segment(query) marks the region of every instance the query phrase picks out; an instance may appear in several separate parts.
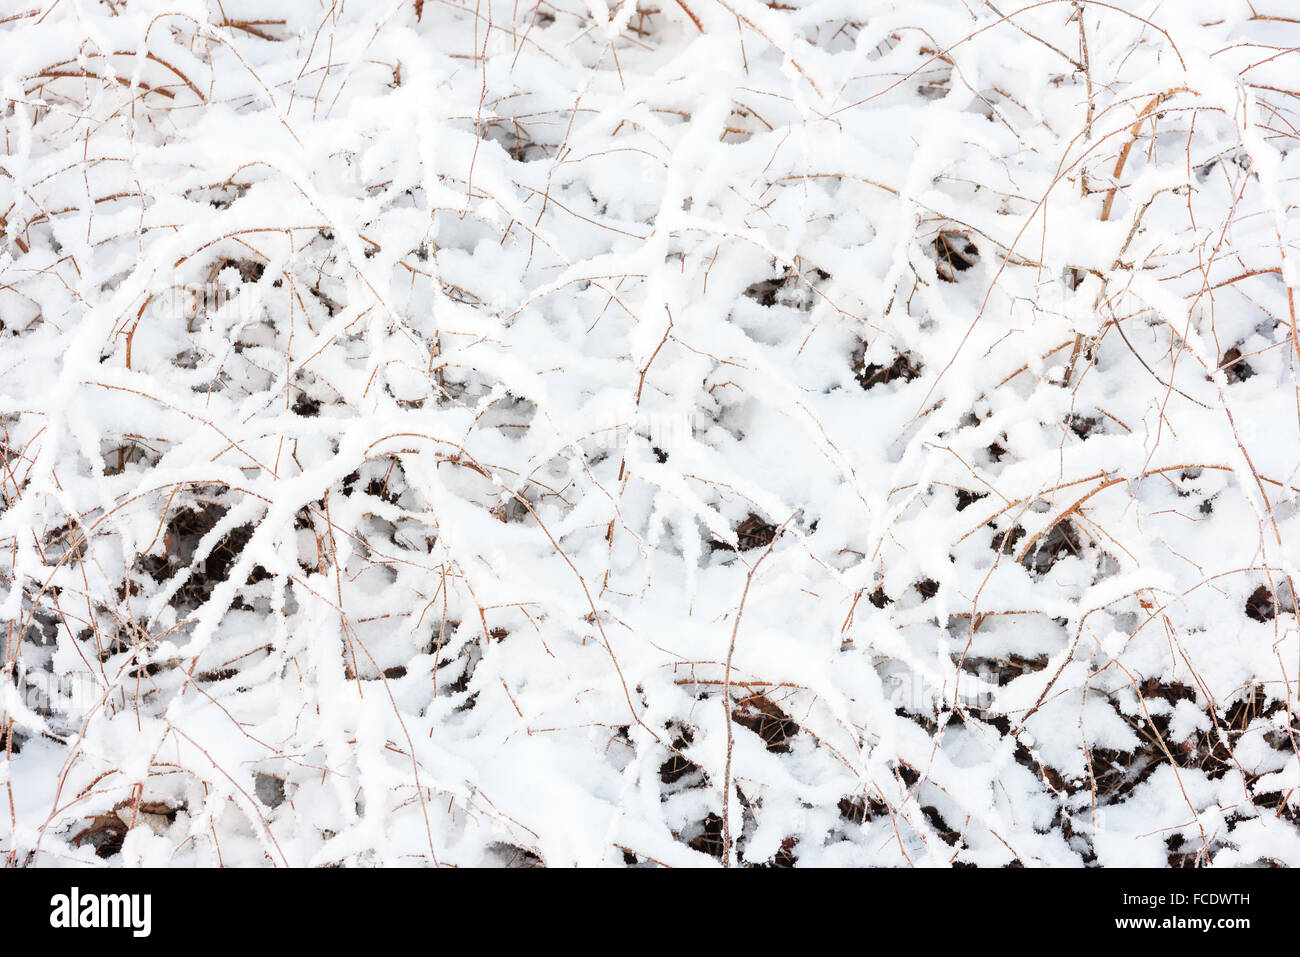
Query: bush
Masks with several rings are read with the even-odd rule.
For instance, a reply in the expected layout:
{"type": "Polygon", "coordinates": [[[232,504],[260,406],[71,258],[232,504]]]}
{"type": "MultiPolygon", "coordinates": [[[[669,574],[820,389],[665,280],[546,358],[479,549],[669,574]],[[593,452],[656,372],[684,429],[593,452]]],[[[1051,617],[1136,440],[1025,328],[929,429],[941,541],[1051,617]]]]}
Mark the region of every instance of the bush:
{"type": "Polygon", "coordinates": [[[0,23],[5,139],[0,174],[0,608],[5,633],[1,845],[10,863],[204,864],[1069,865],[1300,864],[1299,641],[1294,594],[1298,467],[1295,49],[1300,29],[1282,1],[1145,5],[713,0],[355,5],[332,11],[224,0],[201,21],[165,0],[118,1],[15,14],[0,23]]]}

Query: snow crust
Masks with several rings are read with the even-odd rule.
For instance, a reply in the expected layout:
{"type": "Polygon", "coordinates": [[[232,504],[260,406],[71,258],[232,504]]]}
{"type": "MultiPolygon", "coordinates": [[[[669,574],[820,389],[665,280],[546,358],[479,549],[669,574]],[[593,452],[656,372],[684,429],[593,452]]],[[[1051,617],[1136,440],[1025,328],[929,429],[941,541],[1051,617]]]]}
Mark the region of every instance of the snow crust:
{"type": "Polygon", "coordinates": [[[1294,597],[1300,501],[1296,53],[1300,26],[1283,0],[1004,4],[898,0],[713,0],[288,4],[68,0],[0,21],[0,649],[0,852],[16,863],[110,865],[1060,866],[1300,865],[1300,646],[1294,597]]]}

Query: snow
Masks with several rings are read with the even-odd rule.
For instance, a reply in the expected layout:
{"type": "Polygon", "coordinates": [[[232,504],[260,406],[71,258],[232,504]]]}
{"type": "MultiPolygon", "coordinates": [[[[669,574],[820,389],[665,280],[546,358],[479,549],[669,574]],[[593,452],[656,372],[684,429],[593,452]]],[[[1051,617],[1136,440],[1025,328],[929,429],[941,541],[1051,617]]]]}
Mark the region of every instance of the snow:
{"type": "Polygon", "coordinates": [[[327,16],[291,4],[271,22],[254,1],[132,3],[52,4],[0,24],[0,650],[0,851],[13,863],[144,865],[938,866],[1300,865],[1300,637],[1294,600],[1300,496],[1294,51],[1300,32],[1283,1],[1089,4],[698,0],[652,8],[625,0],[352,4],[327,16]]]}

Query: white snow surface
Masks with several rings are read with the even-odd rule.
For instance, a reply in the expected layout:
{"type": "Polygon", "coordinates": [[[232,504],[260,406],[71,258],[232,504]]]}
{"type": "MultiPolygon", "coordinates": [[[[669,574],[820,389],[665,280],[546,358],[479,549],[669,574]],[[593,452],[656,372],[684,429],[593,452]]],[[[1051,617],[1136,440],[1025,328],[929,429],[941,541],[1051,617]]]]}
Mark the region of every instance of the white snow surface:
{"type": "Polygon", "coordinates": [[[1288,0],[956,3],[951,0],[470,0],[268,4],[251,0],[39,0],[0,19],[0,856],[27,865],[1069,866],[1300,865],[1300,646],[1294,594],[1300,536],[1300,247],[1300,21],[1288,0]]]}

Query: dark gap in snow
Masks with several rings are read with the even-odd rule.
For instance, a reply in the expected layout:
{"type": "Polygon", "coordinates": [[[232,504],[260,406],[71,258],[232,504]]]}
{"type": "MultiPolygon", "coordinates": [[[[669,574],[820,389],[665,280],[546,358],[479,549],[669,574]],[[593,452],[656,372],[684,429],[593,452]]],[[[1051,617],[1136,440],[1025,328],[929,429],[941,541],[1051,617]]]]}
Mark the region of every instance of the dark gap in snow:
{"type": "Polygon", "coordinates": [[[299,416],[308,418],[318,416],[321,408],[321,404],[320,400],[310,396],[304,391],[300,391],[291,408],[294,413],[299,416]]]}
{"type": "Polygon", "coordinates": [[[46,533],[42,546],[42,552],[46,561],[53,563],[61,563],[69,561],[80,561],[85,557],[87,544],[85,533],[80,524],[74,520],[62,523],[46,533]]]}
{"type": "Polygon", "coordinates": [[[736,528],[739,549],[743,551],[768,546],[774,541],[777,531],[776,527],[767,522],[756,514],[752,513],[736,528]]]}
{"type": "Polygon", "coordinates": [[[1077,290],[1088,274],[1088,270],[1081,269],[1077,267],[1066,267],[1063,271],[1063,280],[1067,289],[1071,291],[1077,290]]]}
{"type": "Polygon", "coordinates": [[[195,675],[195,681],[206,684],[214,683],[232,679],[238,676],[239,672],[233,668],[221,668],[203,672],[195,675]]]}
{"type": "Polygon", "coordinates": [[[328,317],[332,317],[343,308],[342,305],[323,292],[318,286],[313,286],[309,291],[311,295],[317,299],[324,308],[328,317]]]}
{"type": "MultiPolygon", "coordinates": [[[[422,651],[426,654],[435,655],[452,639],[462,622],[453,620],[446,620],[440,623],[436,623],[432,628],[431,637],[422,651]]],[[[443,667],[441,661],[438,666],[443,667]]]]}
{"type": "Polygon", "coordinates": [[[1060,558],[1078,554],[1080,550],[1080,543],[1077,531],[1068,519],[1058,522],[1039,538],[1034,547],[1025,557],[1022,563],[1029,571],[1042,575],[1049,571],[1060,558]]]}
{"type": "Polygon", "coordinates": [[[110,858],[120,851],[131,826],[151,828],[157,832],[174,822],[179,809],[161,801],[140,801],[124,800],[118,802],[111,811],[90,816],[86,820],[88,824],[70,839],[75,847],[86,843],[95,850],[96,855],[102,859],[110,858]]]}
{"type": "Polygon", "coordinates": [[[254,778],[256,796],[266,807],[274,809],[285,801],[285,781],[281,778],[267,773],[257,772],[254,778]]]}
{"type": "MultiPolygon", "coordinates": [[[[227,506],[214,500],[178,508],[172,513],[161,536],[162,554],[143,555],[137,558],[135,569],[161,584],[170,581],[178,572],[188,569],[191,575],[172,598],[171,605],[179,610],[189,610],[199,607],[209,599],[214,588],[229,577],[229,573],[253,535],[255,526],[247,523],[230,530],[212,548],[199,565],[194,564],[200,540],[215,528],[228,511],[227,506]]],[[[262,565],[254,565],[245,584],[256,584],[272,577],[262,565]]],[[[232,607],[248,609],[248,605],[237,596],[232,607]]]]}
{"type": "Polygon", "coordinates": [[[317,501],[300,509],[295,513],[293,526],[295,530],[305,530],[313,527],[312,517],[313,509],[323,511],[324,506],[323,501],[317,501]]]}
{"type": "Polygon", "coordinates": [[[350,497],[357,491],[357,486],[364,479],[363,493],[391,505],[398,505],[402,490],[407,486],[404,470],[396,456],[365,463],[361,468],[345,475],[338,486],[339,493],[345,497],[350,497]]]}
{"type": "Polygon", "coordinates": [[[524,868],[542,868],[546,866],[542,858],[534,852],[526,848],[506,843],[494,843],[488,850],[490,854],[501,867],[509,869],[524,868]]]}
{"type": "Polygon", "coordinates": [[[735,529],[737,537],[737,548],[717,540],[710,540],[711,550],[744,551],[770,546],[774,540],[778,529],[752,511],[735,529]]]}
{"type": "Polygon", "coordinates": [[[878,385],[900,380],[905,383],[913,380],[921,374],[922,364],[907,353],[896,353],[894,359],[887,365],[865,362],[867,346],[865,342],[855,351],[853,359],[853,372],[858,383],[865,390],[869,390],[878,385]]]}
{"type": "MultiPolygon", "coordinates": [[[[1199,181],[1205,182],[1216,166],[1226,166],[1231,164],[1237,167],[1239,171],[1249,172],[1251,168],[1251,156],[1243,150],[1230,150],[1212,158],[1195,167],[1194,171],[1199,181]]],[[[1235,176],[1234,172],[1225,169],[1225,174],[1230,180],[1235,176]]]]}
{"type": "Polygon", "coordinates": [[[786,281],[786,275],[778,278],[760,281],[750,285],[742,294],[746,297],[752,299],[762,306],[770,307],[776,304],[776,295],[786,281]]]}
{"type": "Polygon", "coordinates": [[[901,761],[897,761],[892,763],[893,768],[906,787],[911,788],[915,786],[920,779],[920,774],[914,769],[901,761]]]}
{"type": "Polygon", "coordinates": [[[5,723],[4,733],[0,735],[0,751],[10,756],[15,756],[21,753],[26,737],[20,729],[16,727],[11,719],[5,723]]]}
{"type": "Polygon", "coordinates": [[[936,807],[932,805],[927,805],[921,808],[922,814],[943,842],[950,846],[957,845],[960,835],[945,822],[936,807]]]}
{"type": "Polygon", "coordinates": [[[502,118],[483,123],[481,136],[484,140],[499,144],[515,162],[529,162],[547,158],[548,148],[537,143],[531,135],[526,125],[513,117],[502,118]]]}
{"type": "Polygon", "coordinates": [[[1253,591],[1246,601],[1245,606],[1245,613],[1248,618],[1260,622],[1264,622],[1274,619],[1276,615],[1276,609],[1273,595],[1266,586],[1261,585],[1253,591]]]}
{"type": "MultiPolygon", "coordinates": [[[[660,780],[665,784],[675,784],[694,772],[702,772],[700,766],[687,758],[680,752],[692,743],[695,738],[690,728],[679,727],[678,732],[672,741],[670,758],[659,767],[660,780]]],[[[673,730],[671,723],[667,730],[673,730]]]]}
{"type": "Polygon", "coordinates": [[[1094,416],[1082,416],[1072,413],[1066,417],[1066,424],[1079,439],[1086,440],[1101,423],[1100,417],[1094,416]]]}
{"type": "MultiPolygon", "coordinates": [[[[222,210],[230,208],[236,201],[244,196],[248,191],[250,184],[229,181],[225,183],[205,188],[210,195],[209,203],[214,209],[222,210]]],[[[196,190],[186,192],[187,197],[196,190]]]]}
{"type": "MultiPolygon", "coordinates": [[[[460,669],[452,681],[441,683],[438,689],[439,695],[454,696],[467,692],[476,669],[483,656],[481,645],[476,641],[469,641],[463,645],[457,658],[445,663],[439,662],[437,668],[440,673],[459,665],[460,669]]],[[[476,693],[469,696],[457,710],[470,710],[474,706],[476,693]]]]}
{"type": "Polygon", "coordinates": [[[795,849],[798,843],[798,839],[794,837],[786,837],[782,841],[776,854],[766,862],[749,864],[745,866],[763,869],[786,869],[793,868],[796,864],[798,859],[795,853],[795,849]]]}
{"type": "Polygon", "coordinates": [[[872,820],[878,816],[887,814],[888,808],[886,804],[874,798],[860,796],[847,796],[838,800],[837,807],[841,818],[852,823],[862,824],[872,820]]]}
{"type": "Polygon", "coordinates": [[[1143,697],[1147,699],[1160,699],[1173,704],[1183,700],[1195,702],[1197,697],[1195,689],[1177,682],[1168,682],[1162,683],[1155,678],[1148,678],[1141,687],[1143,697]]]}
{"type": "Polygon", "coordinates": [[[1224,719],[1230,729],[1240,732],[1244,732],[1252,720],[1258,717],[1269,717],[1285,709],[1285,703],[1276,700],[1269,706],[1267,693],[1262,686],[1251,687],[1250,692],[1239,699],[1227,710],[1224,719]]]}
{"type": "Polygon", "coordinates": [[[978,261],[979,251],[968,235],[960,232],[945,231],[938,234],[932,244],[936,259],[936,271],[942,281],[953,283],[957,281],[957,273],[963,272],[969,269],[978,261]]]}
{"type": "Polygon", "coordinates": [[[1240,349],[1235,346],[1225,351],[1219,362],[1218,368],[1225,372],[1228,382],[1234,384],[1243,382],[1255,375],[1255,371],[1250,364],[1243,359],[1243,355],[1240,349]]]}
{"type": "Polygon", "coordinates": [[[517,498],[512,496],[492,507],[489,511],[499,521],[505,524],[525,522],[530,518],[529,509],[517,498]]]}
{"type": "Polygon", "coordinates": [[[962,662],[962,670],[969,674],[993,678],[999,688],[1024,675],[1040,671],[1047,667],[1050,659],[1045,652],[1032,657],[1016,653],[1006,655],[993,658],[966,656],[962,662]]]}
{"type": "MultiPolygon", "coordinates": [[[[1024,527],[1018,524],[1005,532],[996,532],[992,538],[991,545],[992,550],[1004,554],[1011,554],[1014,550],[1016,545],[1026,533],[1024,527]]],[[[990,522],[989,527],[996,529],[996,525],[990,522]]]]}
{"type": "Polygon", "coordinates": [[[161,452],[154,448],[140,435],[123,434],[120,441],[106,439],[101,442],[101,453],[105,459],[104,475],[109,476],[123,474],[129,465],[139,465],[146,469],[154,467],[161,457],[161,452]]]}
{"type": "Polygon", "coordinates": [[[1180,834],[1174,834],[1165,839],[1165,844],[1168,851],[1167,862],[1171,868],[1196,868],[1209,861],[1205,859],[1205,852],[1203,847],[1195,844],[1187,845],[1184,837],[1180,834]],[[1188,846],[1189,850],[1182,850],[1183,846],[1188,846]]]}
{"type": "Polygon", "coordinates": [[[704,820],[690,829],[693,833],[687,840],[687,846],[695,850],[721,860],[723,852],[722,818],[713,812],[709,812],[704,820]]]}
{"type": "Polygon", "coordinates": [[[371,479],[365,490],[368,495],[378,498],[391,505],[396,505],[398,501],[398,495],[389,489],[391,474],[371,479]]]}
{"type": "Polygon", "coordinates": [[[782,305],[801,311],[808,311],[812,304],[812,281],[823,282],[830,278],[830,274],[820,268],[814,267],[801,275],[794,267],[786,266],[779,276],[755,282],[746,288],[742,294],[746,298],[753,300],[763,307],[782,305]]]}
{"type": "Polygon", "coordinates": [[[735,722],[755,733],[762,739],[767,750],[774,753],[787,753],[791,750],[789,742],[800,732],[800,726],[768,697],[760,692],[741,699],[733,706],[732,717],[735,722]]]}
{"type": "Polygon", "coordinates": [[[218,274],[228,268],[233,268],[238,271],[241,283],[255,283],[261,279],[265,270],[265,264],[249,259],[236,259],[224,258],[217,261],[212,268],[211,273],[214,280],[218,274]]]}
{"type": "MultiPolygon", "coordinates": [[[[1273,817],[1286,821],[1293,826],[1300,827],[1300,804],[1293,800],[1293,794],[1291,788],[1286,790],[1265,792],[1262,796],[1256,797],[1254,803],[1259,808],[1270,812],[1273,817]]],[[[1257,862],[1256,866],[1275,868],[1281,868],[1287,866],[1277,859],[1261,857],[1257,862]]]]}
{"type": "Polygon", "coordinates": [[[1157,766],[1157,760],[1151,751],[1140,748],[1133,752],[1125,752],[1112,749],[1092,748],[1090,753],[1092,789],[1097,796],[1099,805],[1117,803],[1150,776],[1157,766]]]}
{"type": "Polygon", "coordinates": [[[109,858],[121,851],[128,829],[126,823],[121,820],[115,812],[109,812],[104,814],[96,815],[88,819],[88,825],[71,838],[71,844],[79,847],[84,843],[93,848],[97,856],[103,859],[109,858]]]}

